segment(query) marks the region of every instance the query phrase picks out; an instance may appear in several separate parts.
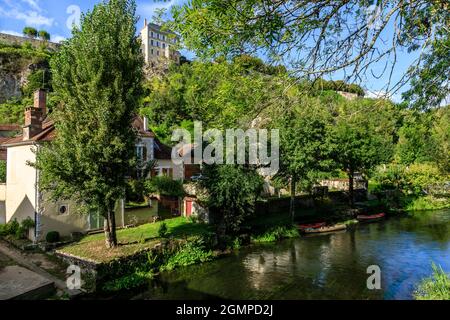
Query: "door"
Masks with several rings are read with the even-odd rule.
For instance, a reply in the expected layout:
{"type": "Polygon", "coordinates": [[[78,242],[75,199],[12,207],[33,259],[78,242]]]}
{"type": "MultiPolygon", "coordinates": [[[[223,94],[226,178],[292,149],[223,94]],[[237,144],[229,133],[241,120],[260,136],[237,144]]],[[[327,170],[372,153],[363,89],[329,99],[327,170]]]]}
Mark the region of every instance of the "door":
{"type": "Polygon", "coordinates": [[[192,207],[193,203],[192,200],[186,200],[186,217],[190,217],[192,214],[192,207]]]}

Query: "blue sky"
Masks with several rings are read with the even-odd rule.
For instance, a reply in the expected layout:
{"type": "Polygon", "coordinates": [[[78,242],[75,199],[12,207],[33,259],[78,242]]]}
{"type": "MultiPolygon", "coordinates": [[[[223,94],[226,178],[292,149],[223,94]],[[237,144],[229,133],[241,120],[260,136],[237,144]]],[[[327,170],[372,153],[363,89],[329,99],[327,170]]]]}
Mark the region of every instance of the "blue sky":
{"type": "MultiPolygon", "coordinates": [[[[0,32],[21,35],[21,32],[25,26],[32,26],[40,30],[43,29],[48,31],[52,37],[52,41],[56,42],[70,37],[71,32],[69,27],[78,16],[79,12],[84,12],[92,8],[99,0],[95,1],[89,0],[0,0],[0,32]]],[[[169,8],[175,4],[181,4],[187,2],[187,0],[137,0],[137,13],[140,18],[138,29],[143,25],[144,18],[151,19],[154,13],[156,8],[169,8]]],[[[379,79],[369,75],[362,85],[373,95],[376,95],[383,90],[387,80],[387,74],[379,79]]],[[[397,66],[393,76],[393,80],[399,79],[415,58],[415,56],[404,52],[399,52],[397,66]]],[[[373,70],[380,72],[384,69],[384,62],[374,66],[373,70]]],[[[396,101],[400,101],[400,92],[406,90],[406,87],[392,97],[396,101]]],[[[191,58],[194,56],[184,50],[183,54],[191,58]]],[[[333,75],[333,79],[339,79],[340,74],[333,75]]]]}

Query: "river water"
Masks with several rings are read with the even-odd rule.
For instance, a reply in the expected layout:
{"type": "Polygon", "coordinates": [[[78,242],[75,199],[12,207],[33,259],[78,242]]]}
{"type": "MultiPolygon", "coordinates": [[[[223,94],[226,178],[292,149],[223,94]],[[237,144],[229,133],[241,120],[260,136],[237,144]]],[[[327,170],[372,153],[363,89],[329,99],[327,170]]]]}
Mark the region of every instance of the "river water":
{"type": "Polygon", "coordinates": [[[413,216],[396,217],[375,223],[358,225],[354,229],[343,232],[288,240],[274,244],[254,246],[242,249],[230,256],[209,263],[183,268],[173,272],[165,273],[144,293],[136,297],[147,299],[383,299],[412,299],[412,293],[421,279],[430,275],[432,262],[439,263],[446,272],[450,272],[450,210],[417,213],[413,216]],[[371,290],[367,289],[367,267],[377,265],[381,270],[381,290],[371,290]]]}

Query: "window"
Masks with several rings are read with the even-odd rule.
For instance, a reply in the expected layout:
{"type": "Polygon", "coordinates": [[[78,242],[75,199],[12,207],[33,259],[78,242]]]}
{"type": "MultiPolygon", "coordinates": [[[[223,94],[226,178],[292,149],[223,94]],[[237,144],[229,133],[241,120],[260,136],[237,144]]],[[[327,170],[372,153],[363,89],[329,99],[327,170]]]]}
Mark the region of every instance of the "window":
{"type": "Polygon", "coordinates": [[[151,33],[151,37],[155,36],[154,35],[153,30],[151,33]]]}
{"type": "Polygon", "coordinates": [[[159,41],[157,41],[156,44],[157,47],[159,47],[159,41]]]}
{"type": "Polygon", "coordinates": [[[157,51],[157,56],[159,56],[159,51],[157,51]]]}
{"type": "Polygon", "coordinates": [[[165,49],[166,47],[165,43],[162,43],[162,48],[165,49]]]}
{"type": "Polygon", "coordinates": [[[147,157],[146,151],[147,151],[145,146],[136,146],[136,155],[138,160],[142,161],[146,161],[147,157]]]}
{"type": "Polygon", "coordinates": [[[154,46],[154,42],[155,41],[151,40],[151,46],[154,46]]]}
{"type": "Polygon", "coordinates": [[[58,214],[63,215],[68,214],[69,212],[69,206],[66,204],[60,204],[58,208],[58,214]]]}
{"type": "Polygon", "coordinates": [[[155,54],[154,53],[154,51],[155,50],[151,49],[151,55],[155,54]]]}

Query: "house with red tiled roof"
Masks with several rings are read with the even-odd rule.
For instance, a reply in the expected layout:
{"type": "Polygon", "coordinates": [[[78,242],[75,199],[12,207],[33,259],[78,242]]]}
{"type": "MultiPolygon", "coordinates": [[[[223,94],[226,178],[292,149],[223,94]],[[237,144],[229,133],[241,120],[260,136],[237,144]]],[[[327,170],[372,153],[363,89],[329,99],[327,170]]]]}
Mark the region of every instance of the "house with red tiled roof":
{"type": "MultiPolygon", "coordinates": [[[[15,219],[20,222],[29,217],[35,221],[36,228],[30,231],[30,239],[38,241],[44,239],[48,231],[57,231],[64,237],[76,232],[84,233],[90,230],[102,228],[100,220],[95,212],[87,216],[76,213],[76,204],[69,201],[54,202],[49,200],[39,189],[39,175],[37,170],[28,164],[35,162],[36,154],[41,147],[45,147],[45,143],[50,143],[57,135],[57,131],[51,117],[47,114],[46,101],[46,92],[42,90],[37,90],[34,95],[34,105],[26,108],[24,126],[20,128],[21,133],[13,137],[3,137],[1,146],[7,153],[3,155],[7,161],[7,175],[6,184],[0,186],[0,221],[8,222],[15,219]]],[[[138,138],[135,146],[138,157],[145,161],[156,160],[156,165],[152,175],[166,175],[178,180],[184,180],[184,170],[183,165],[175,165],[171,159],[172,148],[160,142],[149,128],[147,119],[137,116],[134,120],[132,126],[136,130],[138,138]]],[[[123,200],[121,204],[117,206],[118,226],[125,225],[124,212],[124,205],[123,200]]],[[[11,129],[20,129],[16,127],[11,129]]]]}

